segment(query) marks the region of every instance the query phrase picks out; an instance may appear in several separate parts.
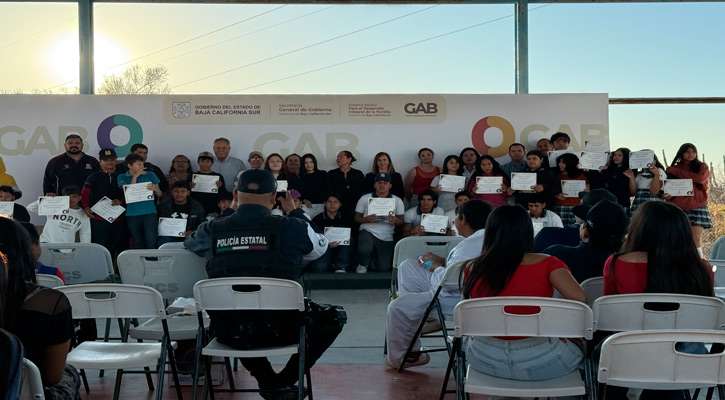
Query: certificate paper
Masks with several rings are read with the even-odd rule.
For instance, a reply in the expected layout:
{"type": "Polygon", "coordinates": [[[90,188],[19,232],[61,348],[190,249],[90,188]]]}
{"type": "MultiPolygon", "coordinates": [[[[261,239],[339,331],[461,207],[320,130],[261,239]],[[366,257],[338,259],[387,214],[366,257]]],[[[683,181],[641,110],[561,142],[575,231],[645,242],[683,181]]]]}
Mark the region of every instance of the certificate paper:
{"type": "Polygon", "coordinates": [[[694,196],[693,183],[691,179],[666,179],[664,185],[663,189],[664,193],[673,196],[694,196]]]}
{"type": "Polygon", "coordinates": [[[119,205],[112,205],[112,200],[109,198],[104,196],[104,197],[91,207],[91,211],[105,220],[110,223],[114,222],[125,210],[125,208],[119,205]]]}
{"type": "Polygon", "coordinates": [[[548,153],[549,167],[557,167],[556,159],[563,154],[569,153],[574,155],[574,151],[570,148],[569,149],[563,150],[559,150],[549,151],[548,153]]]}
{"type": "Polygon", "coordinates": [[[217,183],[219,180],[219,176],[212,175],[192,174],[192,181],[196,185],[190,190],[194,192],[211,193],[218,193],[219,189],[217,183]]]}
{"type": "Polygon", "coordinates": [[[277,183],[277,192],[283,192],[288,190],[288,181],[286,180],[278,180],[277,183]]]}
{"type": "Polygon", "coordinates": [[[608,140],[592,140],[585,142],[585,152],[608,153],[610,149],[608,140]]]}
{"type": "Polygon", "coordinates": [[[154,194],[152,190],[146,189],[150,182],[144,182],[140,183],[125,185],[123,186],[125,199],[127,204],[144,201],[153,200],[154,198],[154,194]]]}
{"type": "Polygon", "coordinates": [[[447,229],[449,225],[447,216],[442,215],[426,214],[422,214],[421,221],[421,226],[425,232],[434,233],[445,234],[447,229]]]}
{"type": "Polygon", "coordinates": [[[600,170],[603,166],[607,165],[609,158],[609,153],[607,152],[599,153],[601,152],[592,152],[586,151],[580,153],[579,158],[579,163],[578,168],[582,169],[593,170],[600,170]]]}
{"type": "Polygon", "coordinates": [[[158,236],[183,237],[186,230],[186,226],[187,220],[179,218],[170,218],[160,217],[158,225],[158,236]]]}
{"type": "Polygon", "coordinates": [[[69,209],[69,196],[60,196],[50,197],[42,196],[38,198],[38,215],[52,215],[67,214],[69,209]]]}
{"type": "Polygon", "coordinates": [[[341,245],[345,246],[350,245],[350,239],[351,229],[344,227],[326,227],[324,230],[324,234],[327,238],[329,242],[337,242],[341,245]]]}
{"type": "Polygon", "coordinates": [[[322,204],[313,204],[309,207],[303,204],[300,208],[311,218],[313,218],[318,215],[321,214],[324,210],[324,205],[322,204]]]}
{"type": "Polygon", "coordinates": [[[515,190],[521,190],[528,191],[532,190],[536,184],[536,173],[524,172],[512,172],[511,187],[515,190]]]}
{"type": "Polygon", "coordinates": [[[498,194],[502,193],[503,177],[476,177],[476,187],[477,185],[476,194],[498,194]]]}
{"type": "Polygon", "coordinates": [[[449,175],[441,174],[439,180],[439,184],[441,187],[441,191],[446,192],[450,192],[455,193],[459,192],[463,190],[465,185],[465,176],[449,175]]]}
{"type": "Polygon", "coordinates": [[[654,150],[643,150],[641,151],[631,152],[629,159],[629,165],[630,169],[648,168],[652,164],[654,160],[654,150]]]}
{"type": "Polygon", "coordinates": [[[388,215],[394,215],[395,209],[395,198],[370,198],[368,201],[368,206],[366,215],[373,215],[373,214],[377,216],[378,221],[385,221],[388,215]]]}
{"type": "Polygon", "coordinates": [[[1,202],[0,203],[0,215],[4,215],[10,217],[14,216],[13,215],[14,207],[14,202],[7,201],[3,201],[1,202]]]}
{"type": "Polygon", "coordinates": [[[586,181],[582,180],[561,180],[562,192],[567,198],[573,198],[578,197],[578,194],[586,189],[586,181]]]}

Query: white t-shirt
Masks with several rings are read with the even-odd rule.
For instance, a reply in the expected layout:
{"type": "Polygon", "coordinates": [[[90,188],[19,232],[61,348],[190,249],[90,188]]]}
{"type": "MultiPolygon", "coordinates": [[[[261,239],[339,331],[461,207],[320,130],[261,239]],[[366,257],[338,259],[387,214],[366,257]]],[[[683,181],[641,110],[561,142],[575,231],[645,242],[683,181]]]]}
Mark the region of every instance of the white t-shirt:
{"type": "MultiPolygon", "coordinates": [[[[652,177],[644,177],[641,173],[637,173],[635,177],[635,182],[638,190],[643,190],[641,189],[649,190],[652,179],[652,177]]],[[[667,173],[663,170],[658,168],[659,176],[659,181],[664,181],[667,177],[667,173]]]]}
{"type": "Polygon", "coordinates": [[[458,215],[455,209],[452,210],[447,212],[443,214],[449,218],[449,229],[451,229],[454,234],[454,236],[458,236],[459,238],[461,236],[458,232],[454,222],[458,215]]]}
{"type": "MultiPolygon", "coordinates": [[[[364,223],[360,225],[360,230],[365,230],[369,232],[374,236],[380,240],[387,241],[393,241],[394,225],[386,222],[377,222],[373,223],[364,223]]],[[[363,215],[364,217],[367,213],[368,203],[373,196],[373,192],[362,196],[356,205],[355,212],[363,215]]],[[[403,203],[401,199],[394,195],[390,196],[395,199],[395,208],[394,213],[396,217],[404,216],[405,211],[403,203]]]]}
{"type": "MultiPolygon", "coordinates": [[[[418,214],[418,206],[409,209],[405,211],[404,218],[404,223],[411,224],[411,227],[414,228],[420,225],[422,217],[422,214],[418,214]]],[[[439,207],[435,207],[430,214],[439,215],[444,215],[445,211],[439,207]]]]}
{"type": "MultiPolygon", "coordinates": [[[[439,192],[438,195],[437,206],[441,208],[445,211],[455,210],[456,206],[455,201],[455,193],[449,192],[439,192]]],[[[438,186],[440,179],[440,174],[439,176],[434,177],[430,185],[433,190],[436,186],[438,186]]]]}
{"type": "Polygon", "coordinates": [[[76,240],[76,232],[79,232],[80,243],[91,243],[91,231],[90,220],[82,208],[78,209],[69,209],[67,214],[52,215],[47,216],[47,220],[40,237],[40,243],[74,243],[76,240]]]}
{"type": "Polygon", "coordinates": [[[533,223],[542,223],[543,227],[557,227],[562,228],[564,227],[561,218],[555,213],[549,210],[545,210],[542,216],[538,218],[531,217],[533,223]]]}

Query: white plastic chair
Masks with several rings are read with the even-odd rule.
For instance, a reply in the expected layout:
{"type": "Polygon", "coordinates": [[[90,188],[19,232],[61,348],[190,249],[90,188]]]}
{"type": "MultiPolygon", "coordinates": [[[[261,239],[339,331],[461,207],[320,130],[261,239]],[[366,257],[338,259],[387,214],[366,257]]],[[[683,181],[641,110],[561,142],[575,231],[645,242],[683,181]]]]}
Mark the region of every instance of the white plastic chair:
{"type": "Polygon", "coordinates": [[[447,318],[451,315],[445,315],[438,296],[443,289],[449,289],[458,290],[459,276],[462,263],[455,263],[447,267],[435,292],[431,301],[428,306],[414,335],[411,340],[397,372],[401,372],[404,368],[406,358],[410,355],[417,340],[418,336],[425,337],[442,337],[445,343],[445,347],[435,347],[419,351],[422,353],[436,352],[447,350],[450,356],[452,349],[451,345],[447,340],[447,318]],[[441,325],[441,334],[420,335],[429,315],[435,308],[441,325]]]}
{"type": "MultiPolygon", "coordinates": [[[[117,262],[122,282],[126,284],[140,285],[153,287],[160,292],[165,301],[172,301],[178,297],[193,298],[193,287],[197,282],[208,278],[206,270],[206,260],[187,250],[171,249],[147,249],[143,250],[127,250],[118,255],[117,262]]],[[[191,340],[196,338],[198,326],[195,315],[174,315],[167,319],[171,340],[191,340]]],[[[137,327],[131,327],[129,331],[130,336],[137,339],[150,340],[160,340],[163,334],[160,320],[155,318],[145,322],[137,327]]]]}
{"type": "MultiPolygon", "coordinates": [[[[124,371],[128,368],[142,368],[157,367],[158,376],[156,396],[158,400],[162,398],[164,381],[165,361],[169,357],[178,398],[181,398],[181,391],[174,361],[172,345],[170,341],[163,300],[161,294],[153,288],[143,286],[119,284],[85,284],[56,288],[66,295],[71,305],[74,318],[158,318],[162,319],[163,336],[161,342],[152,343],[84,342],[77,346],[68,354],[66,362],[80,369],[85,380],[84,369],[117,369],[117,375],[113,399],[118,400],[122,375],[128,373],[146,373],[146,371],[124,371]]],[[[153,384],[149,381],[149,389],[153,391],[153,384]]]]}
{"type": "Polygon", "coordinates": [[[710,258],[715,259],[721,260],[725,259],[725,236],[718,238],[713,245],[711,252],[710,258]]]}
{"type": "Polygon", "coordinates": [[[40,372],[36,365],[27,359],[23,359],[22,374],[22,379],[19,400],[41,400],[45,399],[44,394],[44,387],[42,383],[41,373],[40,372]]]}
{"type": "Polygon", "coordinates": [[[597,377],[598,382],[604,385],[599,397],[603,399],[606,393],[606,385],[643,389],[664,390],[688,390],[692,388],[718,387],[720,400],[725,398],[725,393],[722,386],[725,382],[725,354],[687,354],[675,350],[675,344],[679,342],[725,343],[725,331],[693,330],[650,330],[618,333],[607,338],[602,345],[597,377]]]}
{"type": "Polygon", "coordinates": [[[43,286],[50,288],[54,288],[59,287],[65,285],[63,281],[58,277],[54,275],[42,274],[36,274],[37,284],[43,286]]]}
{"type": "MultiPolygon", "coordinates": [[[[714,278],[714,286],[717,288],[721,288],[725,287],[725,260],[721,259],[711,259],[706,261],[711,267],[713,272],[714,278]]],[[[725,246],[722,250],[725,251],[725,246]]]]}
{"type": "MultiPolygon", "coordinates": [[[[307,391],[312,399],[311,379],[309,369],[305,359],[306,351],[304,322],[300,323],[300,342],[294,345],[247,350],[241,350],[219,343],[216,338],[203,345],[202,341],[206,342],[201,320],[203,311],[225,311],[236,310],[259,311],[285,310],[306,313],[306,307],[303,289],[296,281],[268,278],[238,278],[219,278],[200,281],[194,287],[194,296],[198,313],[199,326],[193,388],[197,387],[200,357],[204,357],[206,374],[204,385],[204,393],[210,390],[213,398],[213,392],[260,392],[260,389],[235,389],[231,380],[229,389],[214,389],[211,383],[210,357],[239,358],[249,358],[299,354],[298,399],[302,400],[307,391]],[[306,388],[303,383],[306,375],[306,388]]],[[[196,389],[192,394],[196,399],[196,389]]]]}
{"type": "Polygon", "coordinates": [[[184,242],[167,242],[158,247],[162,250],[171,249],[185,249],[184,242]]]}
{"type": "Polygon", "coordinates": [[[100,245],[93,243],[65,243],[59,244],[41,243],[42,252],[39,261],[46,265],[57,267],[62,271],[67,285],[88,283],[106,279],[113,279],[114,272],[111,256],[107,249],[100,245]]]}
{"type": "Polygon", "coordinates": [[[596,299],[603,296],[604,286],[604,277],[593,277],[585,280],[580,284],[581,288],[583,289],[587,296],[587,304],[591,307],[596,299]]]}
{"type": "Polygon", "coordinates": [[[498,337],[515,336],[568,338],[580,338],[591,339],[593,332],[593,321],[592,310],[584,303],[563,299],[532,297],[493,297],[465,300],[460,302],[454,309],[454,352],[450,357],[440,398],[445,396],[449,376],[455,360],[457,360],[456,375],[456,391],[458,400],[463,398],[464,393],[476,393],[494,396],[529,397],[583,396],[591,386],[589,382],[583,382],[577,370],[563,377],[541,381],[524,381],[503,379],[483,374],[469,367],[466,369],[462,347],[463,338],[467,336],[493,336],[498,337]],[[539,307],[539,312],[534,314],[510,314],[503,309],[509,306],[532,306],[539,307]]]}

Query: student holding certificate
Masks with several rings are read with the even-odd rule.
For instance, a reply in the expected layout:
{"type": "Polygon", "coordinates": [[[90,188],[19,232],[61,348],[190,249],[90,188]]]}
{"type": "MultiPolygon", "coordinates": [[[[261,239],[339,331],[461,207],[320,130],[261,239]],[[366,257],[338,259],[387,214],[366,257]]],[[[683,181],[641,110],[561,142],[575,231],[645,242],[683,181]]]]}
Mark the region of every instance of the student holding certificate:
{"type": "Polygon", "coordinates": [[[202,205],[206,214],[219,212],[218,205],[218,194],[226,191],[224,178],[220,173],[214,172],[211,168],[214,162],[214,155],[210,152],[204,151],[199,154],[198,159],[199,170],[195,172],[189,177],[190,185],[192,189],[191,197],[202,205]],[[213,179],[211,186],[207,183],[213,179]]]}
{"type": "Polygon", "coordinates": [[[602,169],[601,174],[605,182],[604,188],[617,197],[618,203],[623,206],[629,215],[630,211],[632,190],[636,190],[636,185],[634,181],[634,173],[629,167],[629,158],[630,150],[627,148],[619,148],[610,154],[610,160],[607,166],[602,169]]]}
{"type": "MultiPolygon", "coordinates": [[[[527,167],[524,173],[532,173],[536,174],[536,181],[529,190],[522,189],[516,190],[511,187],[507,190],[509,195],[514,195],[516,203],[527,209],[530,200],[538,195],[544,196],[545,201],[549,209],[553,209],[553,201],[555,196],[561,193],[561,183],[554,172],[550,169],[543,165],[544,157],[543,153],[537,150],[532,150],[527,153],[527,167]]],[[[512,173],[512,187],[516,182],[512,173]]]]}
{"type": "Polygon", "coordinates": [[[702,257],[702,253],[701,237],[703,230],[712,228],[711,218],[707,207],[708,199],[707,193],[708,187],[708,181],[710,174],[707,164],[699,160],[697,149],[694,144],[688,143],[684,143],[679,149],[671,165],[666,172],[669,177],[675,179],[692,179],[694,196],[673,196],[665,195],[665,200],[671,202],[681,208],[688,217],[691,225],[692,233],[698,251],[702,257]]]}
{"type": "Polygon", "coordinates": [[[650,167],[638,169],[635,173],[635,180],[636,189],[630,210],[632,214],[639,206],[645,202],[655,200],[663,200],[660,193],[667,175],[664,169],[655,154],[650,167]]]}
{"type": "Polygon", "coordinates": [[[117,154],[113,148],[100,149],[99,156],[101,170],[93,173],[87,178],[81,192],[81,201],[84,206],[85,213],[90,217],[91,231],[91,242],[101,245],[107,249],[113,258],[120,252],[119,243],[125,222],[122,216],[110,220],[94,213],[91,208],[104,198],[110,199],[112,207],[124,204],[124,193],[117,183],[118,176],[116,172],[117,154]]]}
{"type": "Polygon", "coordinates": [[[172,198],[161,201],[157,208],[157,214],[159,218],[167,218],[182,219],[186,220],[184,235],[180,237],[172,236],[158,236],[157,246],[170,242],[182,242],[187,237],[191,235],[201,223],[205,221],[206,214],[202,205],[190,197],[191,192],[189,182],[185,181],[176,181],[171,188],[172,198]]]}
{"type": "MultiPolygon", "coordinates": [[[[134,242],[134,248],[139,249],[143,249],[156,248],[157,235],[158,231],[158,224],[155,206],[153,196],[149,196],[153,197],[147,200],[131,202],[127,201],[126,219],[130,234],[134,242]]],[[[122,188],[129,185],[133,185],[141,183],[147,183],[146,189],[153,192],[156,196],[161,196],[162,193],[158,185],[159,181],[158,177],[152,172],[146,170],[143,159],[139,154],[131,153],[125,157],[124,162],[129,170],[117,177],[118,186],[122,188]]]]}
{"type": "MultiPolygon", "coordinates": [[[[350,260],[352,246],[352,237],[348,234],[347,243],[336,241],[330,241],[326,252],[319,258],[311,262],[305,269],[314,272],[324,272],[331,270],[337,273],[345,273],[350,260]]],[[[313,218],[312,222],[319,228],[325,231],[329,228],[345,228],[350,232],[354,224],[352,218],[343,215],[340,211],[341,208],[340,195],[335,193],[325,194],[324,211],[313,218]]]]}
{"type": "Polygon", "coordinates": [[[431,187],[438,195],[438,200],[437,205],[446,212],[456,209],[455,198],[455,193],[465,189],[465,177],[463,177],[463,173],[464,167],[457,155],[450,155],[445,158],[443,167],[442,174],[434,178],[431,182],[431,187]],[[444,182],[451,181],[455,183],[454,179],[460,179],[460,187],[453,188],[456,190],[450,190],[449,185],[444,186],[440,183],[442,179],[444,182]]]}
{"type": "Polygon", "coordinates": [[[509,180],[497,161],[491,155],[481,155],[476,165],[476,170],[472,176],[468,184],[468,192],[471,199],[478,199],[486,201],[495,207],[506,204],[508,196],[509,180]],[[485,179],[477,179],[480,177],[487,178],[497,177],[502,183],[495,182],[494,186],[488,185],[484,186],[485,179]],[[481,187],[478,183],[482,183],[481,187]]]}
{"type": "Polygon", "coordinates": [[[421,224],[423,214],[444,215],[445,211],[437,205],[438,196],[432,189],[428,189],[421,192],[418,196],[418,205],[407,210],[404,215],[403,233],[404,237],[413,236],[420,236],[429,235],[430,233],[426,232],[421,224]]]}
{"type": "Polygon", "coordinates": [[[562,193],[555,195],[554,212],[560,216],[564,226],[569,226],[575,223],[575,218],[572,211],[573,207],[580,204],[579,192],[589,192],[589,185],[587,177],[582,171],[577,168],[580,159],[575,155],[570,153],[565,153],[556,158],[558,173],[557,177],[562,182],[562,193]]]}

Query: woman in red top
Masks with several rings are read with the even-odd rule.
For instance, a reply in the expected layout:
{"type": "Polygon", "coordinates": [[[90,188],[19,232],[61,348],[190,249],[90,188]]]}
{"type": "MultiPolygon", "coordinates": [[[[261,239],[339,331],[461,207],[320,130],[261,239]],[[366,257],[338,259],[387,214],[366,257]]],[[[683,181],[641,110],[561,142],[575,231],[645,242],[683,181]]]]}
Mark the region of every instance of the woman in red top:
{"type": "MultiPolygon", "coordinates": [[[[556,257],[533,253],[533,228],[527,211],[519,206],[503,205],[493,210],[487,221],[481,256],[467,262],[462,271],[465,276],[462,292],[464,299],[501,296],[525,296],[552,297],[555,288],[564,298],[586,302],[586,295],[571,274],[567,266],[556,257]]],[[[583,358],[583,354],[579,346],[570,340],[544,337],[509,338],[474,337],[466,342],[466,358],[471,367],[485,374],[507,379],[524,380],[544,380],[563,376],[577,369],[583,358]]]]}
{"type": "Polygon", "coordinates": [[[697,149],[694,144],[688,143],[684,143],[679,149],[671,165],[666,171],[668,178],[675,179],[692,179],[694,196],[676,196],[664,195],[665,200],[671,202],[681,208],[685,213],[689,219],[695,244],[701,257],[702,253],[701,237],[703,230],[712,228],[712,225],[707,205],[708,201],[707,193],[708,189],[708,181],[710,174],[707,164],[699,161],[697,149]]]}
{"type": "MultiPolygon", "coordinates": [[[[566,153],[561,155],[556,159],[558,170],[557,178],[562,182],[562,192],[563,190],[563,181],[568,180],[580,180],[585,182],[585,187],[584,192],[589,192],[589,183],[584,173],[578,168],[579,158],[574,154],[566,153]]],[[[573,207],[580,204],[580,199],[577,193],[569,193],[568,197],[566,192],[555,195],[554,211],[561,217],[563,225],[567,227],[575,223],[575,217],[572,211],[573,207]]]]}
{"type": "Polygon", "coordinates": [[[418,151],[419,164],[409,172],[404,183],[406,196],[410,201],[411,206],[417,206],[417,196],[422,190],[430,189],[433,178],[440,175],[441,171],[439,167],[433,165],[434,152],[428,148],[423,148],[418,151]]]}

